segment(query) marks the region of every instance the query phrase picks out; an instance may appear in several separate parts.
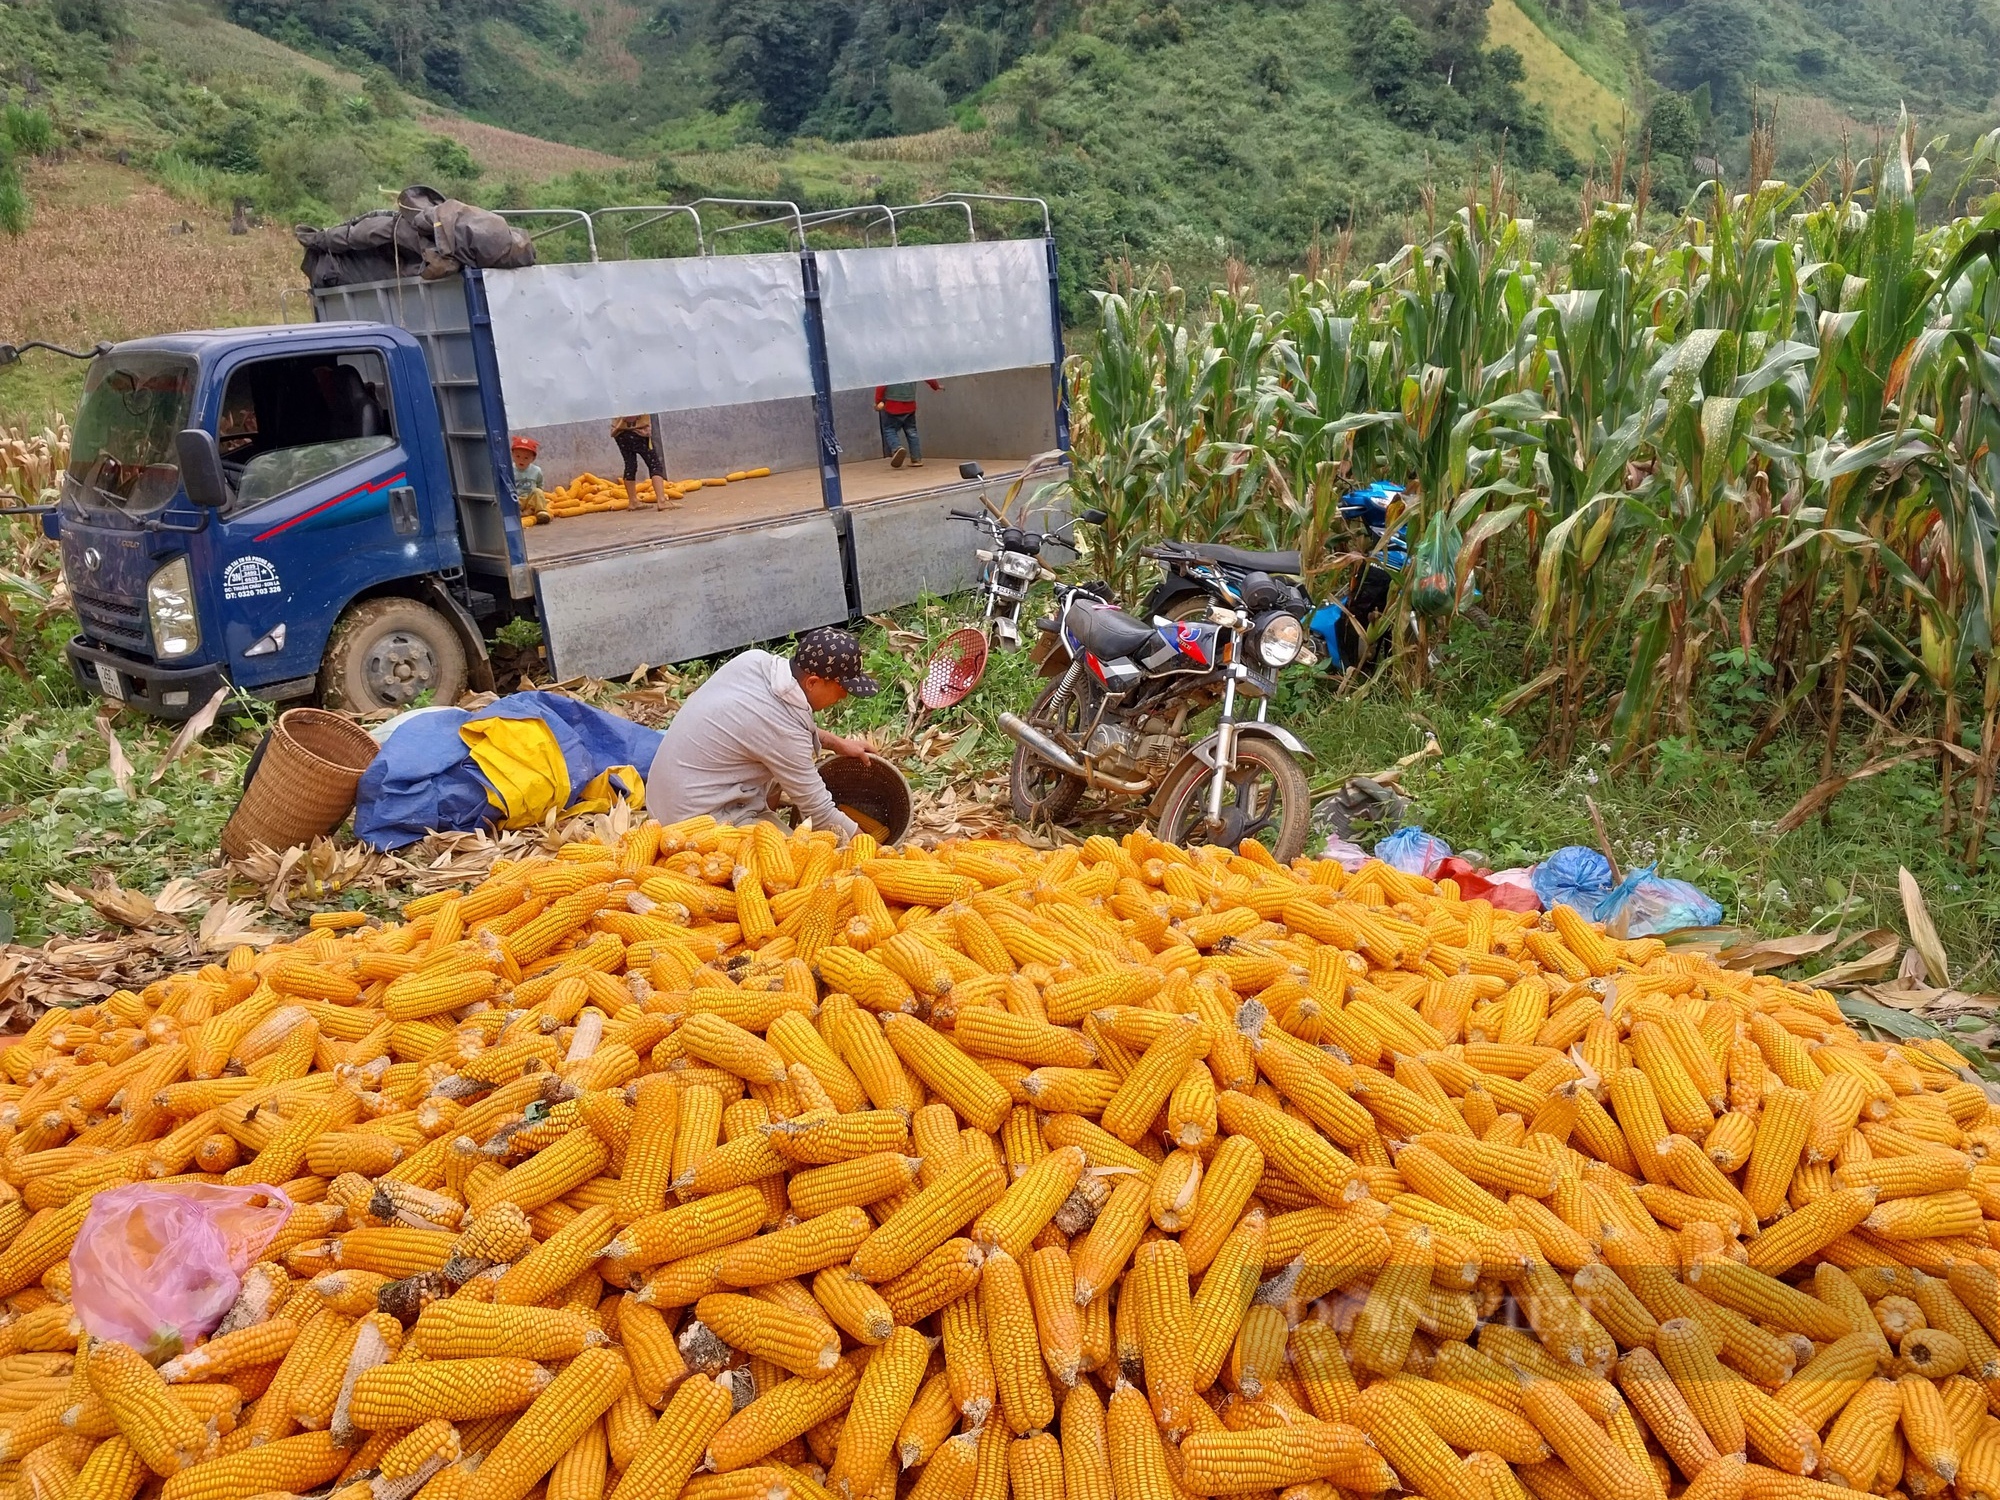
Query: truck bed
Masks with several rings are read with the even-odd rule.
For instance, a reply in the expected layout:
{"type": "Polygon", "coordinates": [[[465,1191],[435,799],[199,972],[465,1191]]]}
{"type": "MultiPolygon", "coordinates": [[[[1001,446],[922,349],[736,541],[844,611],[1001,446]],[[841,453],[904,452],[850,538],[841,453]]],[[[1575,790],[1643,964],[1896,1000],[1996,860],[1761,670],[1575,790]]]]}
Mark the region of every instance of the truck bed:
{"type": "MultiPolygon", "coordinates": [[[[601,512],[528,528],[525,535],[553,668],[558,676],[626,676],[637,666],[691,660],[850,618],[837,524],[821,502],[817,471],[804,468],[690,495],[680,509],[601,512]]],[[[861,609],[875,612],[966,589],[978,573],[975,530],[947,515],[953,509],[976,509],[982,484],[996,504],[1027,460],[1005,457],[983,459],[984,481],[961,481],[955,457],[928,461],[922,470],[892,469],[881,459],[844,464],[845,527],[850,530],[861,609]]],[[[1052,492],[1065,475],[1059,468],[1036,476],[1031,514],[1038,529],[1060,520],[1067,506],[1052,492]]]]}
{"type": "MultiPolygon", "coordinates": [[[[647,503],[628,511],[608,511],[559,519],[527,529],[525,540],[530,566],[571,560],[637,545],[712,535],[825,512],[817,469],[797,469],[688,494],[675,509],[661,511],[647,503]]],[[[976,495],[982,483],[996,504],[1027,461],[1026,457],[978,457],[986,473],[985,481],[969,482],[958,477],[959,456],[928,458],[923,467],[894,469],[880,457],[843,464],[841,472],[844,503],[851,508],[923,494],[965,490],[961,508],[977,509],[976,495]]],[[[974,542],[969,528],[964,539],[969,550],[974,542]]],[[[642,484],[641,497],[651,492],[642,484]]]]}

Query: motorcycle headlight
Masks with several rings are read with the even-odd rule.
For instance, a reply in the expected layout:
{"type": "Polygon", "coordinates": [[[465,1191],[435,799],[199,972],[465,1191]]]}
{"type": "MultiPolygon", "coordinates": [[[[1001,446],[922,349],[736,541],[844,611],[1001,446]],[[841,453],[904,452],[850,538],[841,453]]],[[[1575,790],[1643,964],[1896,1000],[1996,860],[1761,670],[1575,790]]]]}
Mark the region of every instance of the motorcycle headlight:
{"type": "Polygon", "coordinates": [[[188,558],[184,555],[167,563],[154,574],[147,584],[148,611],[156,654],[162,658],[178,658],[193,653],[200,646],[200,630],[195,607],[188,558]]]}
{"type": "Polygon", "coordinates": [[[1032,580],[1039,578],[1040,564],[1036,558],[1019,553],[1007,552],[1001,554],[1000,565],[1004,574],[1015,579],[1032,580]]]}
{"type": "Polygon", "coordinates": [[[1300,655],[1304,638],[1303,626],[1297,618],[1289,614],[1275,613],[1266,617],[1259,627],[1256,636],[1256,647],[1259,658],[1267,667],[1278,668],[1290,664],[1300,655]]]}

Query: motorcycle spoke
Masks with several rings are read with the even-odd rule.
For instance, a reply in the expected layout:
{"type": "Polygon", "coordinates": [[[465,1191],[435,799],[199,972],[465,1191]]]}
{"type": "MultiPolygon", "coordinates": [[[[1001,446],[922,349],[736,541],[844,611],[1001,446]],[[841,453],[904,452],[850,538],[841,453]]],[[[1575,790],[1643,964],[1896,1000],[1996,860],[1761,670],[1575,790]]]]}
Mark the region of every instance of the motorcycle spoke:
{"type": "Polygon", "coordinates": [[[1222,805],[1223,828],[1212,832],[1207,824],[1205,784],[1182,818],[1178,841],[1186,847],[1213,841],[1233,847],[1246,839],[1275,841],[1283,810],[1275,778],[1261,766],[1245,762],[1227,783],[1229,790],[1222,805]]]}
{"type": "Polygon", "coordinates": [[[1235,804],[1242,819],[1242,825],[1234,843],[1246,838],[1255,839],[1267,831],[1274,831],[1274,822],[1282,813],[1275,780],[1257,766],[1245,766],[1231,785],[1235,788],[1235,804]],[[1252,812],[1261,805],[1261,811],[1252,816],[1252,812]]]}

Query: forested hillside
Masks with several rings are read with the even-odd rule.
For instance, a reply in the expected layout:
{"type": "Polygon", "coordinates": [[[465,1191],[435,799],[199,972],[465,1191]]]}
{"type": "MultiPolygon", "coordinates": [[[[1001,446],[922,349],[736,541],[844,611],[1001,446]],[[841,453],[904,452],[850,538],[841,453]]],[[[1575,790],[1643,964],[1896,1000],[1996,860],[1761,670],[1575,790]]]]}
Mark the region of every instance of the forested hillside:
{"type": "Polygon", "coordinates": [[[1671,205],[1718,161],[1740,171],[1755,100],[1778,109],[1782,168],[1834,153],[1844,134],[1862,150],[1902,103],[1935,128],[1982,129],[2000,82],[2000,0],[1629,0],[1178,0],[220,0],[229,18],[298,47],[389,72],[403,86],[515,129],[665,163],[663,185],[752,186],[848,189],[858,174],[829,169],[830,158],[902,164],[858,176],[882,195],[949,183],[1049,195],[1094,255],[1115,243],[1144,256],[1221,241],[1250,260],[1299,254],[1312,239],[1351,222],[1387,237],[1420,208],[1425,183],[1460,184],[1501,153],[1526,205],[1561,214],[1593,162],[1601,176],[1622,135],[1636,164],[1651,149],[1655,197],[1671,205]],[[921,135],[909,150],[868,147],[921,135]]]}
{"type": "MultiPolygon", "coordinates": [[[[1292,265],[1311,253],[1386,249],[1503,160],[1514,202],[1555,230],[1573,219],[1587,177],[1608,185],[1622,141],[1630,188],[1644,162],[1653,203],[1675,208],[1703,177],[1744,171],[1753,109],[1777,110],[1778,168],[1796,177],[1851,143],[1863,154],[1900,103],[1962,144],[1991,125],[2000,72],[2000,0],[1392,0],[0,0],[0,130],[0,154],[70,149],[121,152],[173,191],[287,218],[328,219],[381,203],[392,186],[416,176],[497,204],[599,204],[705,193],[788,198],[810,205],[915,201],[947,188],[1040,194],[1055,205],[1076,307],[1109,260],[1292,265]],[[496,154],[479,141],[476,120],[579,150],[496,154]]],[[[6,168],[0,165],[0,219],[9,212],[6,168]]]]}

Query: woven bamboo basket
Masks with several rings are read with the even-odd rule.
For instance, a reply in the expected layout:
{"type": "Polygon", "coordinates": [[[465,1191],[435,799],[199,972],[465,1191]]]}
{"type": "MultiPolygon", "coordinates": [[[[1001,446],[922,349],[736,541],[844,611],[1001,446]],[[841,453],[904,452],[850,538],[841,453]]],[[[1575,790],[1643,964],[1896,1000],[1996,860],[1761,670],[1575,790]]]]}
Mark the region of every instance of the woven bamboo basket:
{"type": "Polygon", "coordinates": [[[331,712],[300,707],[283,713],[259,754],[242,797],[221,835],[222,852],[230,860],[245,857],[258,843],[278,851],[304,843],[337,828],[354,808],[358,782],[379,748],[365,729],[331,712]]]}

